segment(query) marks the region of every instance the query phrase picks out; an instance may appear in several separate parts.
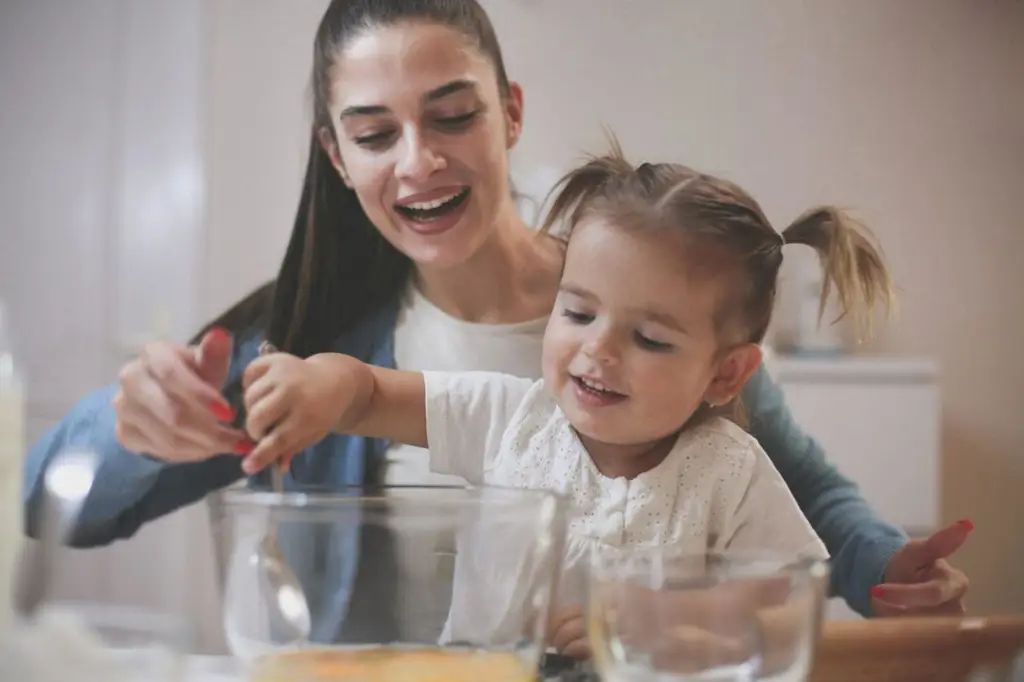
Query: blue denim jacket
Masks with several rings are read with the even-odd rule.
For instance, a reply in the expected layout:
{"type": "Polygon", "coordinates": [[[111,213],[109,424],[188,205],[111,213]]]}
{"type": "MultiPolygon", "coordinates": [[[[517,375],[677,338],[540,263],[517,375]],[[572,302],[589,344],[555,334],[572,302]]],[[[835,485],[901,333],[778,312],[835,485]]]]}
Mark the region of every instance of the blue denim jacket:
{"type": "MultiPolygon", "coordinates": [[[[43,473],[53,454],[71,445],[89,445],[103,454],[103,464],[71,542],[78,547],[98,546],[132,536],[142,524],[204,498],[210,492],[243,478],[238,455],[222,455],[202,462],[170,464],[125,450],[114,438],[115,415],[110,403],[117,387],[108,385],[87,395],[29,450],[24,476],[26,533],[34,537],[38,522],[37,510],[43,473]]],[[[820,446],[794,423],[781,391],[762,366],[744,389],[743,398],[750,417],[750,429],[777,467],[809,521],[825,543],[831,555],[832,590],[862,615],[870,615],[870,588],[880,582],[889,559],[907,540],[905,533],[880,519],[863,499],[856,486],[827,462],[820,446]]],[[[362,484],[374,458],[382,457],[388,443],[374,439],[333,434],[303,452],[294,461],[285,485],[349,486],[362,484]]],[[[331,573],[331,595],[316,595],[314,640],[331,641],[344,620],[356,574],[359,538],[352,534],[332,540],[338,550],[325,568],[331,573]]],[[[386,306],[338,339],[333,349],[378,366],[394,367],[393,337],[398,305],[386,306]]],[[[233,354],[231,372],[236,377],[257,355],[260,337],[241,338],[233,354]]],[[[280,538],[287,554],[302,557],[294,543],[303,543],[303,538],[280,538]]],[[[267,485],[260,474],[248,481],[253,487],[267,485]]]]}

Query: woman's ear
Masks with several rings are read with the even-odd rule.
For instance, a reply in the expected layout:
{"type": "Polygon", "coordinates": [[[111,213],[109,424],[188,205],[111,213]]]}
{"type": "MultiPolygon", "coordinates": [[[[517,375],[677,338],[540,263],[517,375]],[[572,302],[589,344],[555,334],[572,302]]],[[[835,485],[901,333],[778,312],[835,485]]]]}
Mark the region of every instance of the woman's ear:
{"type": "Polygon", "coordinates": [[[335,138],[331,130],[324,125],[318,131],[318,136],[320,145],[329,158],[333,167],[336,169],[345,185],[352,190],[352,185],[341,158],[335,138]]]}
{"type": "Polygon", "coordinates": [[[522,134],[524,116],[523,99],[523,92],[522,87],[515,81],[509,83],[509,92],[505,100],[506,130],[506,143],[507,149],[511,149],[516,145],[522,134]]]}
{"type": "Polygon", "coordinates": [[[740,392],[748,380],[761,364],[763,357],[761,348],[758,344],[748,343],[730,349],[724,357],[719,360],[716,372],[705,393],[704,400],[712,406],[723,405],[733,400],[740,392]]]}

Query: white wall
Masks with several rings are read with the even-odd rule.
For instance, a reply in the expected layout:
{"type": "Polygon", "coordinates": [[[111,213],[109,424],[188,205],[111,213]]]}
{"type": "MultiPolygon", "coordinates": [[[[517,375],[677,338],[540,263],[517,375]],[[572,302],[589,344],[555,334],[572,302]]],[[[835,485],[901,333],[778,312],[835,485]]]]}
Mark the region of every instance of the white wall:
{"type": "Polygon", "coordinates": [[[305,165],[309,130],[308,84],[314,33],[327,2],[323,0],[207,0],[206,161],[208,179],[206,269],[204,312],[210,317],[277,273],[294,219],[305,165]]]}
{"type": "MultiPolygon", "coordinates": [[[[183,339],[201,322],[197,310],[204,229],[202,123],[203,16],[201,0],[75,0],[25,0],[4,3],[0,15],[0,83],[5,97],[0,112],[0,209],[0,295],[10,303],[19,354],[29,374],[28,437],[33,442],[89,390],[112,381],[121,362],[137,353],[136,342],[162,335],[183,339]]],[[[138,604],[176,614],[197,624],[196,638],[216,643],[218,623],[194,617],[214,597],[209,537],[203,507],[197,506],[148,526],[132,540],[99,550],[64,552],[50,596],[138,604]]]]}

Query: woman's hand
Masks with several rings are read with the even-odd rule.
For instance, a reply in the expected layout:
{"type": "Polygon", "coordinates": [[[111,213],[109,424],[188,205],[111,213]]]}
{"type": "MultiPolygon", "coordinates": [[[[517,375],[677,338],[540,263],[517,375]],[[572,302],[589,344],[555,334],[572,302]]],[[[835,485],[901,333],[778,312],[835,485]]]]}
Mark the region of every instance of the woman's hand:
{"type": "Polygon", "coordinates": [[[885,571],[885,582],[872,588],[872,607],[877,616],[921,615],[959,615],[965,613],[963,598],[969,587],[969,581],[963,572],[951,566],[946,559],[961,547],[973,529],[973,524],[965,519],[943,529],[926,539],[910,541],[892,557],[885,571]]]}
{"type": "Polygon", "coordinates": [[[224,330],[214,329],[205,336],[198,347],[184,347],[165,342],[147,344],[137,359],[124,366],[120,373],[120,389],[112,401],[117,415],[115,434],[120,444],[129,450],[172,462],[200,461],[224,453],[246,454],[254,447],[242,431],[225,426],[233,419],[233,412],[220,393],[220,388],[228,373],[232,344],[230,336],[224,330]]]}
{"type": "Polygon", "coordinates": [[[252,475],[275,461],[286,467],[295,455],[305,448],[318,442],[335,429],[352,404],[356,395],[356,387],[348,380],[346,358],[332,354],[315,355],[305,360],[286,353],[272,353],[261,357],[248,366],[243,376],[244,402],[247,412],[246,431],[258,444],[243,462],[243,470],[252,475]]]}

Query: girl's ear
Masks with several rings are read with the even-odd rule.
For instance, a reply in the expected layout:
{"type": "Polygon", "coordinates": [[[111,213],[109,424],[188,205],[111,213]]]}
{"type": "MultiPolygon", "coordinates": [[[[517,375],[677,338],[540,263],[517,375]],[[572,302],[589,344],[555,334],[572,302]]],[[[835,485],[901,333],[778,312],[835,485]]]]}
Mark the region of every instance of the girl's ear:
{"type": "Polygon", "coordinates": [[[745,384],[762,363],[763,355],[761,348],[758,344],[748,343],[730,349],[724,358],[720,359],[716,372],[705,393],[704,400],[709,404],[713,406],[723,405],[733,400],[740,392],[745,384]]]}

